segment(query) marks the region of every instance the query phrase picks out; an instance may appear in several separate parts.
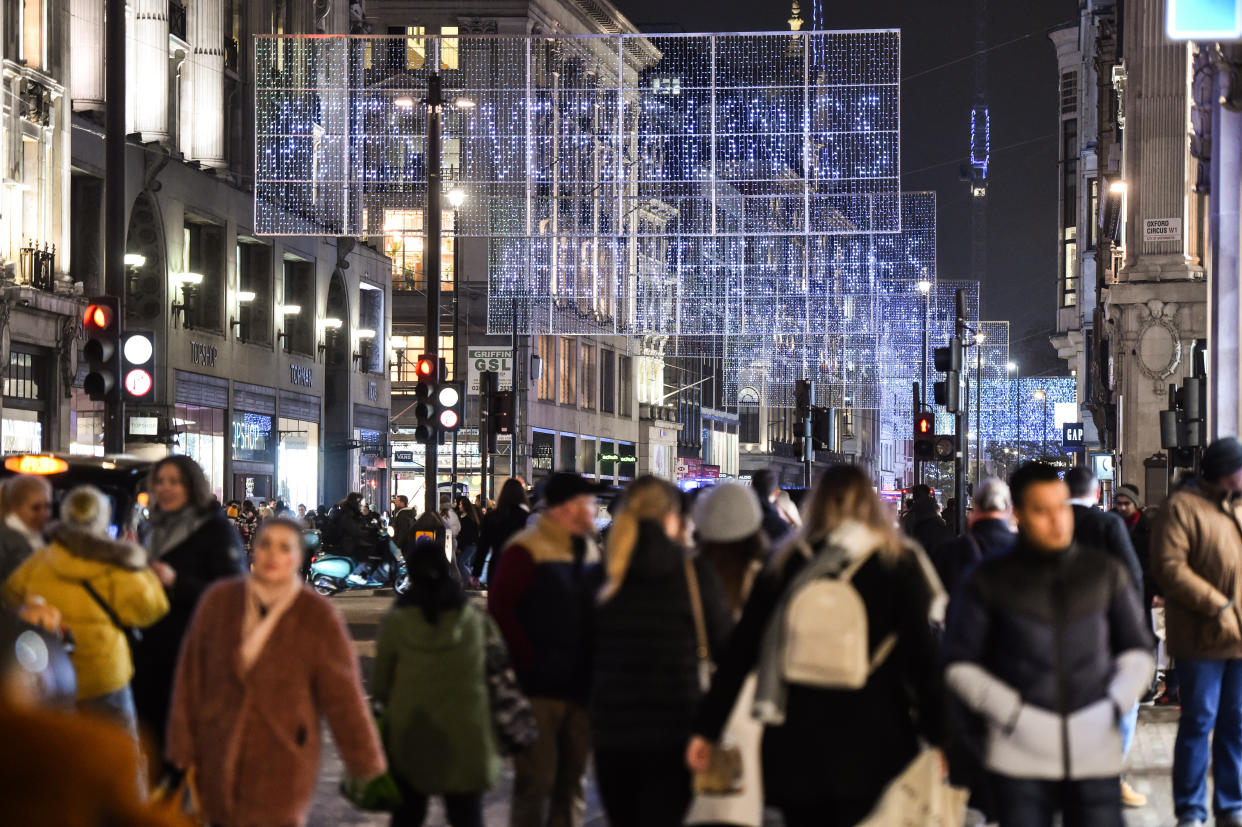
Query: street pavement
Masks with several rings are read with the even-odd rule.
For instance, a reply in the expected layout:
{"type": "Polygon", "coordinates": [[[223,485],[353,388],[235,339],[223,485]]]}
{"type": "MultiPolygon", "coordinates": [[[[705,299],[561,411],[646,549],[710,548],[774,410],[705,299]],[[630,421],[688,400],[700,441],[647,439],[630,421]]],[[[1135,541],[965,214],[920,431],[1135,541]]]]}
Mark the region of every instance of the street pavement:
{"type": "MultiPolygon", "coordinates": [[[[1172,753],[1178,714],[1177,708],[1144,707],[1140,711],[1140,721],[1126,769],[1127,778],[1136,789],[1149,797],[1148,807],[1126,811],[1126,827],[1172,827],[1177,822],[1173,815],[1171,780],[1172,753]]],[[[309,822],[310,827],[335,827],[339,825],[388,825],[387,815],[358,812],[339,795],[338,786],[344,770],[329,734],[326,732],[318,786],[309,822]]],[[[360,592],[331,598],[346,618],[362,668],[365,681],[369,676],[375,653],[375,642],[380,620],[392,603],[392,592],[360,592]]],[[[508,823],[508,804],[512,779],[511,768],[506,764],[500,783],[485,798],[485,822],[488,827],[506,827],[508,823]]],[[[605,827],[606,823],[593,783],[588,788],[587,827],[605,827]]],[[[439,801],[435,800],[427,824],[431,827],[447,826],[439,801]]],[[[779,825],[779,819],[770,819],[771,825],[779,825]]]]}

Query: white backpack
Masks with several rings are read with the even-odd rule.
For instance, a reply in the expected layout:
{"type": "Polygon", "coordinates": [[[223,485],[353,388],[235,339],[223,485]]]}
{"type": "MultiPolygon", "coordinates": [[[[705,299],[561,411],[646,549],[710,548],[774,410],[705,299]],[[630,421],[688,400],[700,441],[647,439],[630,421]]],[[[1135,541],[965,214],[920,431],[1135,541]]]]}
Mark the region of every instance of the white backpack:
{"type": "Polygon", "coordinates": [[[869,551],[854,559],[837,576],[816,578],[799,589],[790,600],[784,617],[785,647],[782,668],[785,682],[823,689],[857,690],[863,688],[869,678],[891,652],[898,639],[894,633],[880,642],[874,654],[870,653],[867,611],[862,599],[852,582],[853,575],[872,557],[869,551]]]}

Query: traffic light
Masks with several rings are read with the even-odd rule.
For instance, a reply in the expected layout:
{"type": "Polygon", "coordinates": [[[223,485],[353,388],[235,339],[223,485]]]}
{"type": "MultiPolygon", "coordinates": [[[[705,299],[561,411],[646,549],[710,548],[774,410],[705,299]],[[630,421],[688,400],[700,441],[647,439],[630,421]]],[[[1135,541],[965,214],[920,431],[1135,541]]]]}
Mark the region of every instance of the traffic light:
{"type": "Polygon", "coordinates": [[[436,416],[437,426],[441,432],[451,433],[458,430],[462,423],[463,414],[464,396],[460,385],[448,383],[444,383],[438,386],[436,393],[437,412],[436,416]]]}
{"type": "Polygon", "coordinates": [[[935,430],[935,416],[931,413],[924,412],[914,415],[914,436],[913,455],[915,460],[922,461],[934,460],[936,435],[935,430]]]}
{"type": "Polygon", "coordinates": [[[82,351],[88,362],[88,372],[84,380],[84,389],[93,401],[114,401],[116,397],[117,380],[120,372],[118,340],[119,336],[119,301],[116,297],[100,296],[92,299],[83,316],[84,328],[87,341],[82,351]]]}
{"type": "Polygon", "coordinates": [[[154,378],[154,334],[150,332],[128,331],[122,335],[121,357],[122,397],[127,402],[150,403],[154,398],[155,383],[154,378]]]}
{"type": "Polygon", "coordinates": [[[416,402],[414,408],[416,420],[415,439],[425,444],[431,444],[436,438],[436,411],[435,388],[438,372],[435,360],[426,355],[421,355],[416,364],[417,385],[415,389],[416,402]]]}
{"type": "Polygon", "coordinates": [[[951,434],[937,435],[934,440],[933,453],[933,458],[937,461],[948,461],[953,460],[957,452],[957,440],[955,435],[951,434]]]}
{"type": "Polygon", "coordinates": [[[814,404],[814,390],[813,381],[802,379],[796,381],[795,392],[795,400],[798,419],[804,419],[811,416],[811,409],[814,404]]]}
{"type": "Polygon", "coordinates": [[[934,384],[933,390],[935,403],[941,405],[950,413],[958,413],[960,406],[960,375],[962,360],[961,341],[955,337],[950,339],[950,346],[937,348],[934,352],[934,362],[936,370],[945,373],[945,379],[934,384]]]}
{"type": "Polygon", "coordinates": [[[509,435],[514,432],[513,417],[513,390],[506,390],[494,392],[490,401],[489,413],[491,430],[493,434],[509,435]]]}

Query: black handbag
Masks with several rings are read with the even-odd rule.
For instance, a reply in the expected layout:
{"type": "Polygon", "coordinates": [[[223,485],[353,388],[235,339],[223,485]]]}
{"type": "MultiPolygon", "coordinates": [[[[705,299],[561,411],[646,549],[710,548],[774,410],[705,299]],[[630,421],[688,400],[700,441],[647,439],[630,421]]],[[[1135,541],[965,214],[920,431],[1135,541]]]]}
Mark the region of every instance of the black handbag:
{"type": "Polygon", "coordinates": [[[113,625],[123,632],[131,651],[143,640],[142,630],[136,627],[123,625],[114,611],[87,580],[83,579],[79,582],[105,614],[113,625]]]}
{"type": "Polygon", "coordinates": [[[534,744],[539,735],[538,726],[531,703],[522,691],[511,663],[505,643],[489,622],[485,658],[486,674],[493,724],[501,752],[505,755],[512,755],[523,751],[534,744]]]}

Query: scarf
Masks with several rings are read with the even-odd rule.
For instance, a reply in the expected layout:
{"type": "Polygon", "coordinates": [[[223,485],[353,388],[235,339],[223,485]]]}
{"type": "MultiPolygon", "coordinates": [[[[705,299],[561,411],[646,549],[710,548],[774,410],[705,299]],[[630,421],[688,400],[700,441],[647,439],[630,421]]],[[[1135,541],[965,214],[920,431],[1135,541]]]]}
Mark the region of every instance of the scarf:
{"type": "Polygon", "coordinates": [[[193,534],[206,523],[211,516],[209,512],[200,513],[188,506],[168,512],[152,511],[149,521],[151,530],[148,540],[148,547],[153,560],[161,558],[185,542],[193,534]]]}
{"type": "MultiPolygon", "coordinates": [[[[838,574],[860,557],[874,553],[880,544],[880,537],[862,523],[850,521],[842,524],[820,543],[818,552],[802,537],[795,541],[789,553],[800,555],[806,563],[786,587],[770,618],[762,640],[753,713],[756,719],[767,725],[781,725],[785,723],[787,691],[783,667],[785,661],[786,629],[785,616],[793,597],[806,585],[819,578],[838,574]]],[[[905,544],[905,552],[914,554],[932,593],[929,622],[943,622],[947,598],[932,565],[920,548],[913,544],[905,544]]]]}
{"type": "Polygon", "coordinates": [[[247,578],[244,610],[238,658],[241,674],[246,675],[257,660],[270,636],[282,617],[294,603],[302,591],[302,584],[296,575],[289,580],[278,584],[264,584],[252,576],[247,578]]]}
{"type": "Polygon", "coordinates": [[[28,542],[32,551],[37,551],[42,549],[47,545],[41,533],[30,529],[16,514],[9,514],[4,519],[4,525],[16,532],[28,542]]]}

